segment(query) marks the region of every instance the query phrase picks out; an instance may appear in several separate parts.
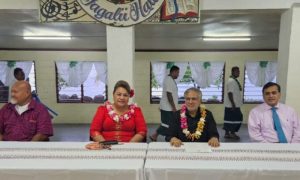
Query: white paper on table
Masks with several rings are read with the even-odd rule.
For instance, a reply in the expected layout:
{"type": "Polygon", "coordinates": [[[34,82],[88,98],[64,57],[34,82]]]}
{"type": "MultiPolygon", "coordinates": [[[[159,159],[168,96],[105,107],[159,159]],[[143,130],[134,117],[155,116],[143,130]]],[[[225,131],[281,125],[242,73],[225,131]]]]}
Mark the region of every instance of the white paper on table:
{"type": "Polygon", "coordinates": [[[211,153],[212,151],[211,147],[206,143],[186,143],[184,144],[185,152],[192,153],[211,153]]]}

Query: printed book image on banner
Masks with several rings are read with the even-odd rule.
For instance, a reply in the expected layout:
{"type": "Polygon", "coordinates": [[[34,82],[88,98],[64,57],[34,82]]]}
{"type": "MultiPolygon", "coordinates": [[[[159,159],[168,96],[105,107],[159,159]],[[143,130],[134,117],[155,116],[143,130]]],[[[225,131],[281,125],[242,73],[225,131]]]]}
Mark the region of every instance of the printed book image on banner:
{"type": "Polygon", "coordinates": [[[147,19],[144,23],[151,24],[151,23],[158,24],[156,23],[162,24],[160,23],[171,24],[193,24],[200,23],[200,15],[199,0],[164,0],[163,4],[160,10],[155,13],[151,18],[147,19]]]}

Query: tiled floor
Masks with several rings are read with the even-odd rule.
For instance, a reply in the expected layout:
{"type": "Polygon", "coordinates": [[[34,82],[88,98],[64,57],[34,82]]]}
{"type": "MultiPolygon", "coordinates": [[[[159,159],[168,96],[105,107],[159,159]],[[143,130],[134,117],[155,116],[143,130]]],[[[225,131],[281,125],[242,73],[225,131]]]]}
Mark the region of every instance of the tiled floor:
{"type": "MultiPolygon", "coordinates": [[[[55,124],[54,127],[54,135],[55,136],[51,137],[51,141],[80,141],[82,142],[89,141],[89,124],[55,124]]],[[[239,135],[241,139],[239,140],[224,139],[224,130],[222,130],[222,125],[218,125],[218,129],[220,136],[220,141],[223,142],[250,142],[250,140],[248,134],[247,126],[243,124],[240,130],[237,134],[239,135]]],[[[158,124],[148,124],[148,135],[147,137],[155,131],[158,126],[158,124]]],[[[164,141],[164,137],[160,136],[159,135],[158,140],[159,141],[164,141]]],[[[147,140],[149,143],[149,138],[147,140]]]]}

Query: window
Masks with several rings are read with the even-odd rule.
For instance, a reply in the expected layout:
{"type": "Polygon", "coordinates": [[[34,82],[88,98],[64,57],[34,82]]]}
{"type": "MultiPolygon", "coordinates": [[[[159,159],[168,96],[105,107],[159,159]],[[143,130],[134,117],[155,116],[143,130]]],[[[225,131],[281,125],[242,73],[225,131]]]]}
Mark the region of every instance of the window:
{"type": "MultiPolygon", "coordinates": [[[[247,104],[256,103],[262,103],[263,101],[262,91],[262,87],[256,86],[250,82],[247,73],[247,71],[245,71],[244,89],[244,103],[249,103],[247,104]]],[[[276,82],[276,76],[275,79],[271,82],[276,82]]]]}
{"type": "Polygon", "coordinates": [[[14,84],[15,80],[13,73],[15,68],[19,68],[23,69],[25,76],[25,80],[29,82],[31,86],[31,91],[36,91],[36,86],[35,69],[35,65],[34,61],[0,61],[0,102],[3,103],[7,103],[9,98],[9,90],[11,89],[8,87],[14,84]]]}
{"type": "MultiPolygon", "coordinates": [[[[181,66],[180,69],[180,75],[184,70],[184,74],[177,78],[182,79],[178,82],[177,82],[179,102],[180,103],[184,102],[184,94],[185,90],[191,87],[195,87],[199,88],[202,92],[202,101],[206,103],[222,103],[223,101],[223,93],[224,71],[224,63],[221,63],[221,68],[220,72],[216,78],[205,88],[200,88],[200,87],[197,82],[199,82],[198,79],[194,78],[191,70],[195,68],[195,64],[191,63],[187,63],[185,67],[180,63],[171,63],[173,64],[181,66]],[[193,68],[190,67],[192,66],[193,68]]],[[[159,103],[160,100],[162,96],[162,83],[163,79],[169,71],[168,66],[173,66],[171,65],[164,65],[164,68],[162,62],[158,62],[156,65],[155,62],[151,63],[151,68],[155,68],[154,72],[155,71],[163,72],[162,71],[162,69],[166,69],[166,73],[157,73],[153,72],[153,69],[151,69],[151,103],[159,103]],[[160,66],[161,64],[161,67],[157,67],[160,66]]],[[[201,62],[198,63],[203,64],[206,62],[200,63],[201,62]]],[[[195,73],[194,72],[194,77],[195,77],[195,73]]]]}
{"type": "Polygon", "coordinates": [[[243,95],[244,102],[249,104],[254,103],[262,103],[263,101],[262,88],[265,83],[272,81],[272,82],[276,82],[277,64],[276,62],[262,61],[258,61],[260,62],[247,62],[246,65],[245,69],[244,86],[244,97],[243,95]]]}
{"type": "Polygon", "coordinates": [[[244,89],[244,103],[258,103],[263,102],[262,91],[262,87],[258,87],[256,86],[250,82],[247,73],[247,71],[245,71],[244,89]]]}
{"type": "Polygon", "coordinates": [[[72,61],[68,62],[56,62],[57,78],[57,86],[58,102],[61,103],[102,103],[107,100],[106,72],[106,64],[103,62],[81,62],[72,61]]]}

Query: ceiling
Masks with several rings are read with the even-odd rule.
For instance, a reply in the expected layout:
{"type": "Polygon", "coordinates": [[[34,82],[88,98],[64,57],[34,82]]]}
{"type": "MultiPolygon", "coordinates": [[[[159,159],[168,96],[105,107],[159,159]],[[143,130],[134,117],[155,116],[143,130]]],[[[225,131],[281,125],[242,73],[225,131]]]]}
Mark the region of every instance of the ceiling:
{"type": "MultiPolygon", "coordinates": [[[[140,24],[135,27],[135,32],[136,50],[193,50],[197,51],[206,50],[274,50],[278,49],[281,11],[277,10],[221,11],[207,11],[201,11],[201,23],[192,25],[166,24],[158,24],[154,25],[146,24],[140,24]],[[203,41],[202,36],[250,36],[252,41],[216,42],[211,42],[203,41]]],[[[0,49],[59,50],[101,50],[106,49],[106,29],[105,25],[98,23],[93,24],[89,23],[39,23],[38,10],[0,10],[0,49]],[[67,41],[65,40],[23,40],[23,34],[29,35],[52,36],[62,36],[71,35],[72,39],[67,41]]]]}

